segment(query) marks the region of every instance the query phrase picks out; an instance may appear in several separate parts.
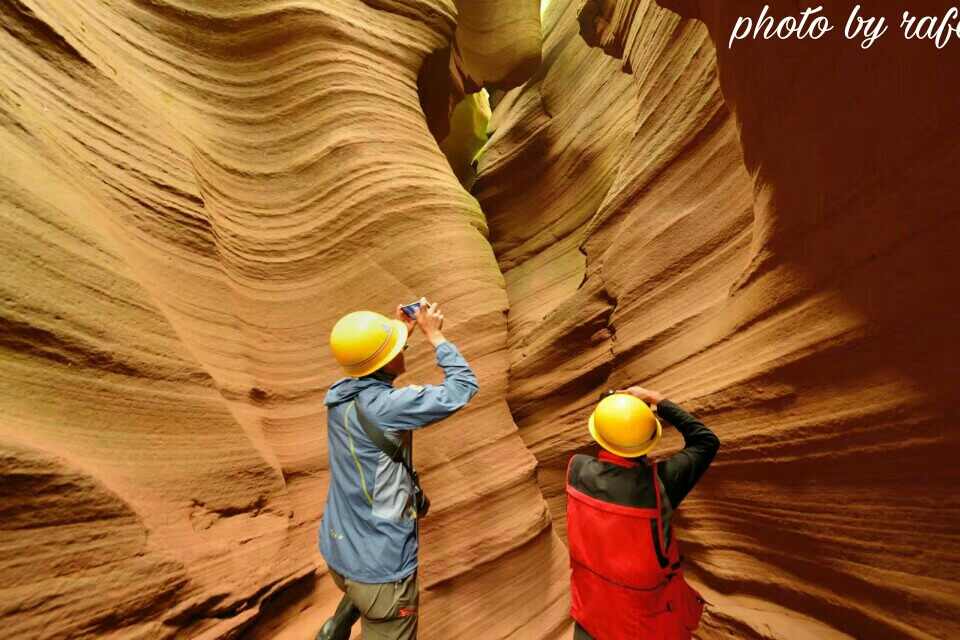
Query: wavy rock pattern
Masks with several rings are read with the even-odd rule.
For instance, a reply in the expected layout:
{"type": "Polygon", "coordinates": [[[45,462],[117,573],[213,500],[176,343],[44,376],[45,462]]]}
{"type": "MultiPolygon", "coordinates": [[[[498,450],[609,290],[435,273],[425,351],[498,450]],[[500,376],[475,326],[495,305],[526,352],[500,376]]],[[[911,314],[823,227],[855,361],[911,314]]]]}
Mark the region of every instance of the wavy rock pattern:
{"type": "MultiPolygon", "coordinates": [[[[424,638],[558,638],[570,635],[561,473],[569,454],[590,444],[583,424],[599,390],[639,380],[659,388],[705,417],[725,441],[720,459],[684,507],[678,524],[689,562],[713,606],[699,635],[705,638],[939,638],[960,636],[957,544],[956,390],[958,234],[957,50],[888,36],[867,53],[839,37],[813,42],[724,43],[736,16],[754,11],[752,2],[663,1],[690,21],[643,0],[552,0],[540,38],[539,3],[522,0],[244,0],[228,3],[211,0],[11,0],[0,7],[0,242],[8,259],[0,265],[0,612],[11,637],[308,638],[339,600],[315,548],[327,479],[322,397],[336,370],[326,347],[326,333],[345,308],[385,308],[420,294],[444,301],[453,338],[476,367],[483,390],[462,416],[419,434],[416,454],[435,507],[423,527],[424,638]],[[521,84],[497,99],[473,194],[464,193],[439,147],[464,92],[521,84]]],[[[411,379],[437,379],[423,343],[413,346],[411,379]]],[[[464,146],[483,140],[472,113],[464,113],[464,146]]],[[[838,2],[827,11],[841,26],[853,3],[838,2]]],[[[870,9],[896,18],[900,8],[883,0],[870,9]]],[[[775,0],[773,14],[795,12],[796,3],[775,0]]],[[[465,176],[473,148],[455,165],[465,176]]]]}
{"type": "MultiPolygon", "coordinates": [[[[422,63],[418,80],[418,88],[424,113],[431,131],[438,142],[444,141],[450,132],[451,120],[456,118],[455,110],[468,95],[480,92],[482,88],[504,90],[514,88],[526,80],[539,67],[541,56],[540,15],[540,0],[456,0],[457,26],[450,46],[430,53],[422,63]]],[[[451,159],[456,171],[458,165],[451,159]]]]}
{"type": "MultiPolygon", "coordinates": [[[[754,2],[663,2],[709,26],[681,19],[646,0],[555,2],[544,19],[544,64],[536,77],[504,98],[494,111],[491,137],[473,190],[489,219],[492,243],[508,286],[511,360],[510,405],[525,442],[541,463],[540,482],[556,523],[563,523],[562,476],[567,456],[590,443],[583,425],[599,389],[640,381],[689,406],[716,429],[724,443],[718,462],[684,506],[679,526],[689,561],[714,604],[700,637],[797,637],[942,638],[960,634],[956,545],[960,515],[947,487],[957,486],[955,370],[941,355],[957,351],[957,331],[958,145],[957,54],[890,34],[867,53],[839,35],[854,3],[833,3],[828,12],[838,31],[822,41],[750,42],[725,47],[736,16],[760,12],[754,2]]],[[[882,1],[869,9],[898,23],[901,7],[882,1]]],[[[771,2],[773,15],[796,14],[795,2],[771,2]]],[[[947,2],[923,10],[942,16],[947,2]]]]}
{"type": "MultiPolygon", "coordinates": [[[[18,637],[233,637],[310,637],[338,600],[316,549],[318,524],[328,480],[322,397],[338,375],[325,341],[334,320],[348,308],[386,308],[421,293],[442,301],[453,324],[448,331],[476,367],[483,390],[463,415],[418,436],[418,459],[435,506],[423,529],[424,636],[459,637],[482,626],[487,638],[558,633],[568,628],[565,549],[554,534],[535,477],[535,460],[518,436],[507,406],[506,297],[478,204],[461,188],[427,128],[416,87],[424,57],[450,46],[457,23],[454,6],[442,1],[115,2],[22,0],[6,3],[0,13],[3,236],[0,390],[0,467],[4,515],[0,589],[5,625],[18,637]],[[537,581],[511,581],[519,566],[535,570],[537,581]],[[526,606],[502,609],[506,598],[526,606]]],[[[413,346],[411,379],[436,379],[427,346],[413,346]]]]}
{"type": "Polygon", "coordinates": [[[475,93],[481,86],[493,89],[512,89],[527,80],[539,68],[541,57],[540,11],[540,0],[457,0],[457,27],[452,49],[452,57],[461,73],[465,85],[473,88],[468,92],[475,93]]]}

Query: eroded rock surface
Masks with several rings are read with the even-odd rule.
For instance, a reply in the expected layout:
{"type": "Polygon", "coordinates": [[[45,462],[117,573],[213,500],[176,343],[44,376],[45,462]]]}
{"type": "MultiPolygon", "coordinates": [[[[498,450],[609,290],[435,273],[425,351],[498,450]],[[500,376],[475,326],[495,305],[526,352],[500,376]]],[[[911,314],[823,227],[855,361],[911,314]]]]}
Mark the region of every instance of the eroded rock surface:
{"type": "MultiPolygon", "coordinates": [[[[713,605],[699,634],[705,638],[940,638],[960,635],[956,548],[960,516],[949,492],[956,484],[957,289],[958,53],[890,35],[865,53],[838,36],[813,42],[742,42],[727,51],[724,35],[753,2],[665,1],[689,21],[646,0],[552,0],[541,31],[538,3],[526,0],[116,1],[11,0],[0,9],[0,242],[6,259],[0,265],[0,612],[12,637],[309,638],[339,599],[315,546],[328,477],[322,397],[338,374],[325,342],[335,318],[350,308],[386,309],[422,294],[444,302],[452,337],[476,369],[483,390],[462,415],[417,435],[417,458],[434,505],[422,528],[423,638],[557,638],[570,635],[562,477],[568,455],[590,445],[584,423],[599,390],[638,381],[663,390],[714,426],[724,443],[716,466],[684,505],[678,527],[692,571],[713,605]],[[482,86],[495,90],[495,107],[472,198],[463,190],[437,143],[443,140],[462,180],[483,134],[466,111],[462,145],[448,136],[453,107],[482,86]]],[[[410,381],[437,381],[428,347],[414,341],[410,381]]],[[[884,0],[870,10],[896,18],[902,8],[884,0]]],[[[841,1],[828,10],[841,26],[852,4],[841,1]]],[[[795,3],[777,0],[773,13],[796,11],[795,3]]]]}
{"type": "MultiPolygon", "coordinates": [[[[422,294],[443,301],[454,339],[476,369],[483,389],[467,412],[418,436],[416,454],[435,507],[422,529],[423,635],[464,638],[482,625],[489,637],[544,636],[568,626],[565,549],[549,525],[548,512],[535,479],[535,460],[518,436],[507,405],[506,297],[479,206],[458,183],[429,130],[419,103],[417,77],[426,55],[450,47],[458,22],[450,2],[121,2],[24,0],[5,4],[0,15],[3,250],[0,379],[4,531],[0,590],[5,628],[16,637],[201,637],[310,637],[338,600],[317,552],[317,529],[328,480],[323,395],[338,374],[326,343],[336,317],[357,307],[385,310],[422,294]],[[511,580],[520,567],[535,569],[536,580],[511,580]]],[[[437,379],[427,344],[414,340],[410,381],[437,379]]]]}
{"type": "MultiPolygon", "coordinates": [[[[729,51],[725,43],[737,16],[759,13],[762,2],[663,2],[701,22],[683,19],[644,0],[568,2],[554,0],[544,20],[544,64],[537,76],[497,105],[474,191],[486,214],[510,300],[511,408],[525,442],[541,462],[540,482],[556,523],[563,523],[562,476],[568,455],[590,443],[584,425],[598,390],[637,382],[662,390],[703,417],[724,441],[719,458],[701,486],[684,503],[678,529],[691,567],[717,600],[700,632],[702,637],[800,637],[941,638],[960,634],[956,548],[960,516],[947,488],[957,485],[956,372],[946,355],[957,351],[958,191],[960,103],[957,99],[958,49],[944,50],[891,33],[867,53],[841,35],[853,3],[832,3],[827,13],[837,30],[822,41],[739,42],[729,51]]],[[[903,7],[883,1],[869,10],[897,24],[903,7]]],[[[797,13],[795,2],[773,2],[771,14],[797,13]]],[[[943,16],[947,2],[921,11],[943,16]]]]}

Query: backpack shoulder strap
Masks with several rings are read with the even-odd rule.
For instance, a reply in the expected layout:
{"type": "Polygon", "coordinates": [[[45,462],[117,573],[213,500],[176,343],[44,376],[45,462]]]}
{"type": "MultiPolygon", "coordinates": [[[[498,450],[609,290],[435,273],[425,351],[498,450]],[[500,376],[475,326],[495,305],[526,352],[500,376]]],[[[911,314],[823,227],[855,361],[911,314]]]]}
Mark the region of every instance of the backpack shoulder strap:
{"type": "Polygon", "coordinates": [[[417,482],[417,477],[412,467],[407,461],[403,454],[403,450],[399,445],[388,440],[381,430],[371,423],[366,417],[356,400],[354,400],[357,418],[362,428],[370,440],[386,455],[395,462],[402,464],[416,484],[417,482]]]}
{"type": "Polygon", "coordinates": [[[370,422],[366,417],[356,400],[354,400],[356,415],[363,430],[369,439],[386,455],[395,462],[400,462],[403,458],[403,453],[401,447],[387,439],[383,432],[370,422]]]}
{"type": "Polygon", "coordinates": [[[664,537],[662,517],[661,483],[658,474],[657,463],[653,463],[650,467],[652,471],[652,481],[653,487],[656,497],[656,519],[651,521],[651,532],[654,544],[656,555],[660,564],[661,568],[665,568],[670,564],[667,553],[664,537]]]}

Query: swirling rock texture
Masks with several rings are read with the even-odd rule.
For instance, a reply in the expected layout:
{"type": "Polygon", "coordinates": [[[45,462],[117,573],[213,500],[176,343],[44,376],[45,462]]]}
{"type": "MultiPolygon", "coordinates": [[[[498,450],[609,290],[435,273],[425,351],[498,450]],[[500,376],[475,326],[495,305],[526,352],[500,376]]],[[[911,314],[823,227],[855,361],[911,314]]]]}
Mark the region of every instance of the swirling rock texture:
{"type": "MultiPolygon", "coordinates": [[[[418,436],[416,453],[435,506],[423,529],[424,636],[467,637],[476,628],[488,637],[547,636],[568,630],[565,549],[552,528],[535,476],[536,461],[522,443],[505,401],[508,367],[506,297],[479,206],[459,185],[423,118],[416,82],[425,57],[451,47],[458,25],[453,4],[429,1],[113,2],[21,1],[5,2],[0,15],[3,227],[0,456],[3,478],[0,602],[6,638],[310,637],[339,599],[315,546],[328,479],[323,395],[338,375],[325,341],[335,319],[349,309],[384,309],[422,294],[444,301],[451,337],[470,356],[484,389],[466,412],[418,436]]],[[[465,37],[458,54],[485,83],[539,58],[539,13],[508,26],[528,45],[478,49],[465,37]]],[[[428,346],[413,343],[411,379],[436,379],[428,346]]],[[[496,17],[531,2],[485,3],[496,17]]],[[[470,33],[483,31],[483,12],[472,14],[470,33]]]]}
{"type": "MultiPolygon", "coordinates": [[[[718,461],[682,508],[678,528],[690,565],[712,604],[699,633],[701,637],[856,638],[946,638],[960,635],[957,547],[960,520],[956,502],[956,370],[949,357],[958,350],[958,172],[960,157],[957,49],[904,39],[896,30],[904,7],[891,2],[872,3],[866,13],[891,20],[891,32],[866,52],[841,34],[854,3],[837,2],[824,9],[836,30],[821,40],[726,42],[738,16],[757,16],[764,2],[663,2],[688,20],[644,0],[554,1],[544,17],[544,64],[533,79],[497,104],[474,191],[488,218],[493,246],[507,284],[511,351],[510,406],[525,442],[541,463],[540,482],[562,535],[564,466],[570,453],[590,444],[583,425],[599,390],[637,382],[662,390],[703,417],[724,441],[718,461]]],[[[796,2],[772,2],[772,16],[798,15],[796,2]]],[[[950,3],[932,3],[916,13],[943,16],[950,3]]]]}
{"type": "MultiPolygon", "coordinates": [[[[474,365],[483,390],[460,416],[417,434],[417,459],[434,506],[422,529],[423,638],[553,638],[570,634],[561,472],[569,454],[590,445],[583,425],[598,390],[641,380],[703,415],[725,442],[719,460],[682,509],[678,530],[696,578],[713,604],[699,633],[703,638],[942,638],[960,635],[957,557],[955,394],[958,162],[957,52],[889,35],[865,53],[835,34],[821,41],[725,44],[735,16],[760,10],[753,2],[670,2],[673,13],[646,0],[552,0],[541,28],[538,2],[528,0],[73,0],[9,0],[0,7],[0,221],[5,259],[0,267],[0,608],[7,636],[18,638],[309,638],[339,599],[315,547],[328,476],[322,396],[337,375],[325,338],[339,314],[358,307],[385,310],[422,294],[444,301],[453,338],[474,365]],[[494,90],[496,104],[472,197],[464,191],[486,115],[479,88],[494,90]]],[[[428,347],[414,341],[410,379],[436,381],[428,347]]],[[[851,3],[838,2],[827,11],[841,27],[851,3]]],[[[901,8],[883,0],[870,10],[896,18],[901,8]]],[[[796,3],[778,0],[773,14],[796,12],[796,3]]]]}

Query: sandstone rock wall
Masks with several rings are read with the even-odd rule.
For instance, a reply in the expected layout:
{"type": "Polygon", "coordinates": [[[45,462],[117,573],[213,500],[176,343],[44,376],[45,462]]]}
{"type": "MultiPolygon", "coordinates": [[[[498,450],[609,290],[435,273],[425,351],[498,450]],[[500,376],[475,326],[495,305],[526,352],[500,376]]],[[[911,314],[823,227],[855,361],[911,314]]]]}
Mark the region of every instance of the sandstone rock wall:
{"type": "MultiPolygon", "coordinates": [[[[421,0],[115,0],[11,0],[0,7],[0,247],[0,576],[0,613],[12,638],[309,638],[339,599],[315,547],[328,476],[322,397],[337,376],[325,336],[343,310],[384,309],[422,294],[445,302],[450,332],[478,372],[482,391],[462,415],[417,435],[417,459],[435,507],[422,527],[423,638],[550,638],[570,635],[561,472],[570,454],[590,446],[584,423],[599,390],[638,381],[660,389],[702,416],[724,440],[717,464],[683,507],[678,529],[689,564],[713,605],[699,634],[704,638],[944,638],[959,635],[956,471],[957,233],[957,51],[889,36],[868,53],[845,41],[724,44],[736,15],[759,10],[752,2],[665,1],[688,20],[644,0],[552,0],[541,30],[536,2],[421,0]],[[438,145],[463,92],[498,89],[473,198],[463,190],[438,145]]],[[[410,380],[437,381],[427,346],[414,340],[410,380]]],[[[884,0],[871,10],[896,17],[901,7],[884,0]]],[[[828,8],[840,25],[852,3],[828,8]]],[[[777,0],[773,13],[796,11],[795,3],[777,0]]]]}
{"type": "MultiPolygon", "coordinates": [[[[547,510],[535,480],[535,459],[521,443],[507,406],[506,297],[478,204],[462,189],[430,134],[418,100],[417,77],[425,56],[451,46],[458,14],[450,2],[120,2],[6,2],[0,15],[3,250],[0,379],[3,540],[0,597],[6,631],[16,637],[310,637],[338,600],[317,553],[317,529],[328,481],[323,395],[338,374],[325,342],[336,317],[356,307],[384,310],[421,294],[444,301],[450,336],[470,357],[483,389],[467,412],[417,437],[417,456],[435,506],[423,529],[424,636],[459,637],[483,623],[486,637],[547,636],[568,626],[565,549],[549,526],[547,510]],[[512,580],[527,570],[536,579],[512,580]]],[[[428,346],[414,340],[410,379],[436,379],[428,346]]],[[[539,20],[524,27],[538,42],[539,20]]]]}
{"type": "MultiPolygon", "coordinates": [[[[826,11],[839,30],[820,42],[743,42],[728,50],[725,42],[737,16],[759,13],[762,3],[664,2],[694,20],[684,20],[648,1],[554,1],[544,18],[544,63],[537,76],[497,105],[474,191],[491,225],[491,242],[508,285],[511,359],[509,402],[524,441],[541,463],[539,479],[561,536],[564,517],[563,468],[570,454],[590,444],[584,424],[599,390],[638,382],[663,391],[704,418],[724,441],[719,458],[703,483],[683,505],[678,531],[691,565],[714,604],[700,633],[702,637],[796,637],[943,638],[960,634],[955,550],[960,521],[948,487],[956,486],[956,372],[947,354],[956,352],[958,153],[957,48],[946,51],[892,34],[867,53],[839,35],[854,3],[835,3],[826,11]]],[[[883,1],[869,11],[897,21],[902,7],[883,1]]],[[[773,2],[773,15],[796,14],[796,3],[773,2]]],[[[948,2],[923,10],[941,16],[948,2]]],[[[665,453],[680,442],[665,440],[665,453]]]]}

